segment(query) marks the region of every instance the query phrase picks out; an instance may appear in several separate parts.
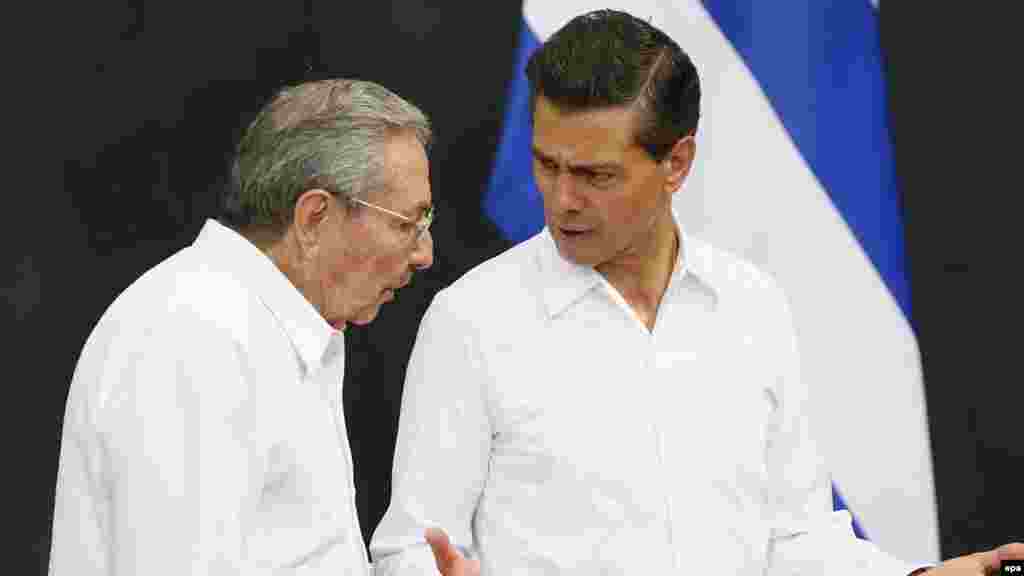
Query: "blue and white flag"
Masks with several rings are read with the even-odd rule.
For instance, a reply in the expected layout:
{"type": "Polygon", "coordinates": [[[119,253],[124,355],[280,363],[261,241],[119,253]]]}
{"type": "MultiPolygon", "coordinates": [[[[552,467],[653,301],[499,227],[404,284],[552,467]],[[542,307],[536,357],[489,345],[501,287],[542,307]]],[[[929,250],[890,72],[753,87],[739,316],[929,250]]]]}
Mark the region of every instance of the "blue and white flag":
{"type": "Polygon", "coordinates": [[[597,3],[585,0],[526,1],[518,55],[509,88],[502,137],[484,203],[485,211],[510,241],[522,241],[543,228],[542,202],[532,178],[527,83],[523,70],[528,56],[543,40],[574,16],[599,8],[618,8],[649,21],[675,39],[697,64],[703,96],[695,167],[674,200],[687,231],[748,258],[778,278],[791,300],[803,357],[803,373],[811,389],[813,422],[834,481],[837,507],[847,505],[856,518],[858,532],[890,553],[909,560],[939,560],[937,519],[920,359],[911,324],[900,201],[894,174],[878,28],[877,3],[861,0],[762,2],[731,0],[635,0],[597,3]]]}

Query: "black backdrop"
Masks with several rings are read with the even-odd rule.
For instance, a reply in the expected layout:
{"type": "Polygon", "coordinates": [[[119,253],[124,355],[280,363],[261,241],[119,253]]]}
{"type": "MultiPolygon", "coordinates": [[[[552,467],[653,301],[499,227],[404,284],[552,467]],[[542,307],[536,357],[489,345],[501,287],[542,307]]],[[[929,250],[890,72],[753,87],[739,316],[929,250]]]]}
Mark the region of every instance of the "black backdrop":
{"type": "MultiPolygon", "coordinates": [[[[6,303],[5,341],[14,344],[8,367],[15,452],[15,531],[28,540],[15,550],[33,550],[32,565],[45,572],[63,406],[75,361],[88,332],[116,294],[149,267],[192,240],[206,218],[214,215],[228,154],[242,126],[280,84],[331,76],[355,76],[380,82],[421,106],[433,119],[437,139],[431,153],[432,184],[438,209],[435,266],[387,307],[372,325],[349,332],[345,400],[357,477],[360,520],[367,539],[385,509],[403,372],[419,320],[432,295],[474,264],[508,247],[478,209],[500,127],[503,97],[521,12],[519,2],[434,2],[399,0],[368,2],[207,3],[201,7],[159,0],[61,8],[62,30],[43,85],[47,94],[27,109],[55,125],[42,136],[31,122],[28,133],[63,152],[62,183],[51,182],[30,162],[9,167],[23,173],[3,245],[6,303]]],[[[1016,103],[1003,95],[1015,68],[1007,42],[1010,24],[990,9],[929,5],[927,18],[913,2],[882,2],[882,33],[888,62],[898,170],[904,192],[914,320],[924,361],[944,556],[1024,538],[1019,468],[1024,462],[1021,380],[1015,354],[1019,340],[1019,292],[1010,204],[1020,187],[1015,178],[1017,139],[1004,149],[1000,136],[1014,137],[1003,120],[1016,103]]]]}
{"type": "Polygon", "coordinates": [[[1024,542],[1024,380],[1021,376],[1022,287],[1019,197],[1024,188],[1020,183],[1021,49],[1019,18],[1008,3],[908,2],[881,0],[882,45],[887,55],[896,166],[903,193],[913,320],[923,361],[943,555],[957,555],[1012,540],[1024,542]]]}

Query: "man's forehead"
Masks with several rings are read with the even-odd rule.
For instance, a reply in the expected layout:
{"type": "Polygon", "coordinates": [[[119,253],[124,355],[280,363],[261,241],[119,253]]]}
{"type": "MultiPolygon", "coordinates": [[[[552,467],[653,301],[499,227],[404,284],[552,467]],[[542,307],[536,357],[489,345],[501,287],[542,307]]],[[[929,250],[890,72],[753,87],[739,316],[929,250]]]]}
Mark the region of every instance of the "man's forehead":
{"type": "Polygon", "coordinates": [[[635,117],[631,109],[620,107],[595,109],[579,111],[562,111],[543,99],[539,99],[534,119],[533,144],[535,151],[558,162],[583,162],[587,163],[618,162],[629,147],[636,145],[633,138],[635,117]]]}
{"type": "MultiPolygon", "coordinates": [[[[425,155],[417,159],[406,157],[401,162],[385,162],[382,181],[370,194],[372,201],[413,219],[420,217],[432,204],[432,195],[427,160],[425,155]]],[[[393,155],[390,160],[396,159],[393,155]]]]}
{"type": "Polygon", "coordinates": [[[385,140],[382,152],[384,165],[387,170],[420,172],[428,170],[429,162],[424,145],[416,137],[412,132],[402,131],[388,136],[385,140]]]}
{"type": "Polygon", "coordinates": [[[387,182],[371,191],[367,196],[367,200],[393,211],[397,212],[411,219],[417,219],[432,206],[432,196],[429,183],[416,183],[408,181],[387,182]]]}
{"type": "Polygon", "coordinates": [[[536,156],[562,164],[575,165],[617,165],[622,163],[630,144],[625,139],[604,137],[599,134],[589,134],[583,131],[564,131],[556,135],[547,132],[535,131],[533,141],[533,151],[536,156]]]}

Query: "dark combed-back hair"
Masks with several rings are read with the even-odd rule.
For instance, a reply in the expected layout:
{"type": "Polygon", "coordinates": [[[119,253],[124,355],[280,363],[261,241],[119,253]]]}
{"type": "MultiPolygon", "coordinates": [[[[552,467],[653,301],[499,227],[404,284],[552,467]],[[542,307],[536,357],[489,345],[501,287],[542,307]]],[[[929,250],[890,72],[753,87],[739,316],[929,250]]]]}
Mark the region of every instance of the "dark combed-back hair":
{"type": "Polygon", "coordinates": [[[667,35],[650,24],[627,13],[610,10],[599,10],[575,17],[548,39],[529,59],[525,70],[530,86],[531,109],[535,106],[537,97],[542,95],[560,109],[570,112],[621,106],[637,106],[640,114],[635,140],[657,161],[661,161],[679,139],[695,131],[698,123],[700,92],[697,70],[688,55],[667,35]]]}

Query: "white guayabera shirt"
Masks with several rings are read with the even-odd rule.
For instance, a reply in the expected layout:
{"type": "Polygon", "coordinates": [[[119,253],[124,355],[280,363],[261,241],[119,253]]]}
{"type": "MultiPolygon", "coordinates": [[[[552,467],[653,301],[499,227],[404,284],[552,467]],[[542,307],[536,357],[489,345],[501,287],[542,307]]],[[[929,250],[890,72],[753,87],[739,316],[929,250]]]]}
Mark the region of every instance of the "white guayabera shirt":
{"type": "Polygon", "coordinates": [[[423,320],[407,373],[394,466],[392,503],[370,542],[377,574],[436,574],[436,567],[421,535],[425,526],[438,525],[480,559],[485,574],[690,574],[907,575],[915,567],[895,560],[853,536],[849,513],[831,511],[830,484],[807,427],[806,399],[788,306],[777,284],[746,262],[680,233],[679,259],[650,332],[601,274],[561,258],[547,230],[476,268],[435,298],[423,320]]]}
{"type": "Polygon", "coordinates": [[[239,234],[213,221],[207,221],[196,241],[142,276],[115,300],[92,332],[79,359],[67,402],[56,494],[50,574],[82,576],[117,574],[173,575],[236,574],[367,574],[369,568],[356,513],[351,461],[340,398],[344,367],[344,335],[333,330],[266,256],[239,234]]]}

